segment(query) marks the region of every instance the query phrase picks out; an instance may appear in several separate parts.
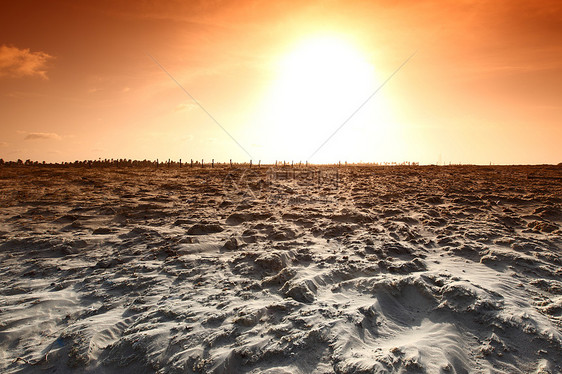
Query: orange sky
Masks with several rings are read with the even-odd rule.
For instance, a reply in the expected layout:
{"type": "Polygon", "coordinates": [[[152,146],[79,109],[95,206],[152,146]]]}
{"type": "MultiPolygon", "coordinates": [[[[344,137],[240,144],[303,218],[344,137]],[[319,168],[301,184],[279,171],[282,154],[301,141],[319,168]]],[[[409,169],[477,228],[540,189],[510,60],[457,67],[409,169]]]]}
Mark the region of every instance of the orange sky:
{"type": "Polygon", "coordinates": [[[284,159],[318,162],[357,161],[402,161],[498,164],[562,163],[562,4],[558,1],[338,1],[288,2],[254,1],[32,1],[22,0],[2,5],[0,16],[0,156],[6,160],[24,159],[66,161],[103,158],[248,160],[249,156],[267,162],[284,159]],[[311,154],[360,106],[363,101],[415,51],[415,56],[310,159],[311,154]],[[149,56],[153,56],[241,145],[235,143],[149,56]],[[327,52],[318,47],[318,40],[328,40],[327,52]]]}

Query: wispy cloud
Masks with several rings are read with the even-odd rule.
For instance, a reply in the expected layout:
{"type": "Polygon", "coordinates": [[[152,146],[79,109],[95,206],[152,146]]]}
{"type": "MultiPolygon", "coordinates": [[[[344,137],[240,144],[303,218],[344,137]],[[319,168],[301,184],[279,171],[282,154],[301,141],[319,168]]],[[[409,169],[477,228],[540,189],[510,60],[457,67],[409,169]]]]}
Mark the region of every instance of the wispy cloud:
{"type": "Polygon", "coordinates": [[[55,133],[54,133],[33,132],[29,133],[26,133],[26,135],[23,140],[58,140],[62,139],[61,136],[55,133]]]}
{"type": "Polygon", "coordinates": [[[0,77],[14,77],[16,78],[28,76],[34,77],[40,77],[44,79],[48,79],[46,72],[48,62],[55,57],[43,52],[31,52],[30,49],[20,49],[16,47],[4,45],[0,45],[0,77]]]}
{"type": "Polygon", "coordinates": [[[188,111],[190,111],[198,107],[194,104],[190,103],[182,103],[178,105],[174,108],[175,112],[188,111]]]}

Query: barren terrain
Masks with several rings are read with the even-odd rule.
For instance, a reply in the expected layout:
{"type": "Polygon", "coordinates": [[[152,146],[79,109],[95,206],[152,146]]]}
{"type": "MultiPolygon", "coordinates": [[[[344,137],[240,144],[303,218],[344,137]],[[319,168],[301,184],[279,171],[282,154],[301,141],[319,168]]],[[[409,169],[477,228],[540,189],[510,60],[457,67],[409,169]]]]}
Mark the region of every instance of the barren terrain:
{"type": "Polygon", "coordinates": [[[562,373],[562,168],[553,166],[340,167],[277,168],[263,167],[212,168],[104,168],[36,166],[0,168],[0,371],[6,373],[29,372],[187,373],[218,372],[283,373],[562,373]]]}

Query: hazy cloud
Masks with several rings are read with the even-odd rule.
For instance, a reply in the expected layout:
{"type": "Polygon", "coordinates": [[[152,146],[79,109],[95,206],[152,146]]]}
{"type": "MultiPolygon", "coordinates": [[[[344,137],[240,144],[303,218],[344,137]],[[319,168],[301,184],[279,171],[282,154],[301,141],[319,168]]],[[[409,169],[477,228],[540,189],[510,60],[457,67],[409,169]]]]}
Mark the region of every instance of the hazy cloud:
{"type": "Polygon", "coordinates": [[[27,140],[60,140],[61,136],[55,133],[54,133],[53,133],[31,132],[33,133],[27,133],[27,134],[24,139],[27,140]]]}
{"type": "Polygon", "coordinates": [[[184,111],[190,111],[196,108],[197,106],[196,104],[190,103],[181,103],[175,107],[175,111],[177,112],[184,111]]]}
{"type": "Polygon", "coordinates": [[[44,52],[32,52],[28,49],[18,49],[20,48],[4,45],[0,45],[0,77],[14,77],[37,76],[47,80],[46,70],[48,61],[54,57],[44,52]]]}

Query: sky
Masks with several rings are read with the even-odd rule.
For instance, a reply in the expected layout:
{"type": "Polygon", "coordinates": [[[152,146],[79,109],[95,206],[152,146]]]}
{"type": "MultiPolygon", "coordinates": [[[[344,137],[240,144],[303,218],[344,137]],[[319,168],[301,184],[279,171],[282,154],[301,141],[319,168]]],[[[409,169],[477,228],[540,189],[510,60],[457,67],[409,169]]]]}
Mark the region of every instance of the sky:
{"type": "Polygon", "coordinates": [[[21,0],[0,2],[0,158],[55,162],[112,158],[205,160],[272,163],[278,160],[310,162],[419,162],[423,164],[537,164],[562,162],[562,5],[559,1],[386,0],[364,1],[199,1],[21,0]]]}

